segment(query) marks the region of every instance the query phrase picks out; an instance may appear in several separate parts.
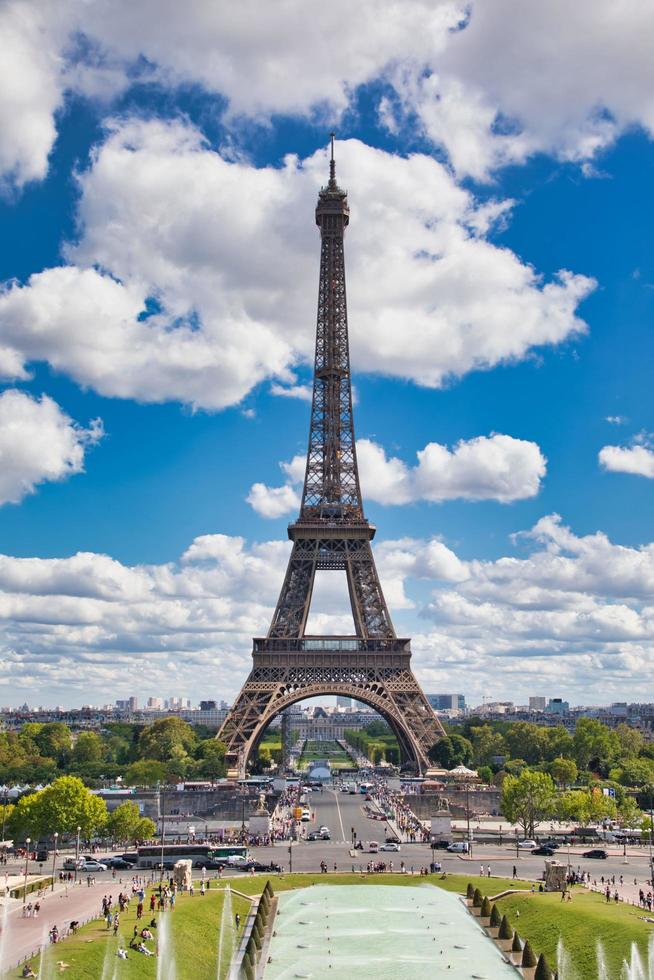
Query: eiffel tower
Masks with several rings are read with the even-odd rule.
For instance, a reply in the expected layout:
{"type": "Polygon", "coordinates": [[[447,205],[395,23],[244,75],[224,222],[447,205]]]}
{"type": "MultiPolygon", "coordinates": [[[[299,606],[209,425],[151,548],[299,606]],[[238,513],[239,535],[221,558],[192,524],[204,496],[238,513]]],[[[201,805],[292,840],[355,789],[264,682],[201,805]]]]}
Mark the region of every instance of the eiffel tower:
{"type": "Polygon", "coordinates": [[[331,133],[330,179],[319,193],[315,216],[322,236],[312,406],[306,470],[299,518],[287,528],[293,547],[282,588],[267,636],[254,639],[252,670],[217,736],[227,745],[228,775],[244,777],[249,758],[271,720],[295,702],[319,695],[347,695],[372,707],[385,718],[398,740],[402,764],[422,773],[429,767],[428,750],[445,733],[414,676],[410,664],[410,640],[396,637],[370,548],[376,530],[364,516],[357,463],[353,419],[344,258],[344,234],[350,215],[346,192],[339,187],[335,174],[334,137],[331,133]],[[316,570],[345,570],[355,630],[355,636],[316,636],[305,634],[316,570]]]}

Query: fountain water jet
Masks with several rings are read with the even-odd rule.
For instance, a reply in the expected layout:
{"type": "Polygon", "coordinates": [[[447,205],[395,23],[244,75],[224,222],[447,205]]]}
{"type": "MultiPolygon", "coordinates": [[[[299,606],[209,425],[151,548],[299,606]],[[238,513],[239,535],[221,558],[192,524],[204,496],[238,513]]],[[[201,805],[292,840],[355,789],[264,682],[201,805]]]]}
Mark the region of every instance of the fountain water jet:
{"type": "Polygon", "coordinates": [[[572,964],[572,959],[569,952],[566,949],[560,937],[557,944],[557,971],[559,980],[577,980],[577,973],[572,964]]]}
{"type": "Polygon", "coordinates": [[[156,976],[157,980],[176,980],[176,969],[173,955],[171,931],[170,926],[170,911],[164,911],[159,918],[157,933],[158,944],[157,967],[156,976]]]}
{"type": "Polygon", "coordinates": [[[221,980],[222,975],[229,976],[230,968],[233,955],[236,936],[230,884],[227,884],[224,889],[218,940],[217,971],[217,980],[221,980]]]}
{"type": "Polygon", "coordinates": [[[5,951],[7,947],[7,939],[9,924],[9,906],[7,890],[5,887],[5,895],[0,916],[0,975],[4,974],[5,966],[5,951]]]}

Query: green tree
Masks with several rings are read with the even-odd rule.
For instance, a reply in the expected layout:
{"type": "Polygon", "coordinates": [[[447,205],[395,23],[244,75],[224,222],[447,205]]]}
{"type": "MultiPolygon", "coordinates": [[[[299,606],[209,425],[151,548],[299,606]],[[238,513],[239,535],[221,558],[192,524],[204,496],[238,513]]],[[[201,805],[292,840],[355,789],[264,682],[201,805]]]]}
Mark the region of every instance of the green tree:
{"type": "Polygon", "coordinates": [[[141,841],[154,839],[156,832],[156,824],[149,818],[142,816],[133,829],[133,839],[141,841]]]}
{"type": "Polygon", "coordinates": [[[430,760],[447,769],[452,769],[459,765],[467,765],[472,761],[473,753],[472,743],[467,739],[457,734],[451,734],[440,739],[430,748],[428,753],[430,760]]]}
{"type": "Polygon", "coordinates": [[[125,783],[129,786],[152,786],[159,782],[163,782],[166,777],[166,768],[162,763],[155,760],[147,759],[143,759],[132,763],[127,769],[124,776],[125,783]]]}
{"type": "Polygon", "coordinates": [[[224,743],[216,739],[209,739],[201,742],[196,753],[200,762],[199,771],[202,776],[213,781],[225,775],[226,770],[225,761],[226,747],[224,743]]]}
{"type": "Polygon", "coordinates": [[[556,757],[572,758],[574,746],[573,739],[564,726],[560,725],[549,728],[542,729],[543,749],[544,757],[545,761],[552,762],[556,757]]]}
{"type": "Polygon", "coordinates": [[[555,781],[562,787],[566,787],[574,783],[577,777],[577,766],[573,759],[560,757],[555,759],[550,763],[549,768],[550,773],[555,781]]]}
{"type": "Polygon", "coordinates": [[[78,736],[73,749],[73,759],[75,763],[83,765],[90,763],[100,762],[104,755],[104,744],[101,738],[95,732],[82,732],[78,736]]]}
{"type": "Polygon", "coordinates": [[[68,726],[61,722],[51,722],[42,725],[35,737],[35,741],[39,749],[41,755],[55,759],[60,767],[64,766],[70,761],[72,745],[72,734],[68,726]]]}
{"type": "Polygon", "coordinates": [[[533,837],[536,823],[552,814],[555,810],[556,796],[553,780],[549,774],[526,769],[518,776],[507,775],[502,786],[501,801],[501,810],[508,820],[521,826],[526,837],[533,837]]]}
{"type": "Polygon", "coordinates": [[[120,842],[135,839],[135,829],[141,818],[138,804],[131,801],[126,801],[109,813],[107,821],[106,832],[113,840],[120,842]]]}
{"type": "Polygon", "coordinates": [[[630,829],[636,828],[642,825],[644,815],[638,806],[636,801],[633,797],[625,796],[621,802],[617,807],[617,815],[622,827],[630,829]]]}
{"type": "Polygon", "coordinates": [[[8,823],[8,828],[12,837],[23,840],[28,836],[35,840],[42,833],[41,822],[41,814],[39,806],[39,800],[40,792],[23,795],[16,803],[8,823]]]}
{"type": "Polygon", "coordinates": [[[107,819],[107,810],[104,801],[87,789],[79,778],[72,776],[64,776],[57,779],[38,794],[36,808],[39,815],[40,825],[43,834],[62,833],[75,833],[80,825],[82,837],[90,837],[94,832],[103,830],[107,819]]]}
{"type": "Polygon", "coordinates": [[[523,759],[530,766],[538,764],[542,761],[544,753],[544,746],[543,729],[536,724],[525,722],[515,722],[509,726],[504,738],[509,757],[523,759]]]}
{"type": "Polygon", "coordinates": [[[587,768],[591,766],[608,766],[615,758],[619,751],[620,743],[617,735],[596,719],[582,717],[577,722],[573,739],[573,749],[575,760],[579,768],[587,768]]]}
{"type": "Polygon", "coordinates": [[[615,734],[619,741],[620,746],[619,753],[621,757],[628,758],[634,758],[639,755],[644,744],[644,740],[642,734],[637,730],[626,724],[622,723],[615,728],[615,734]]]}
{"type": "Polygon", "coordinates": [[[140,735],[138,745],[141,757],[166,762],[172,758],[174,750],[182,750],[185,755],[195,748],[196,736],[191,726],[178,717],[170,717],[158,720],[144,728],[140,735]]]}
{"type": "Polygon", "coordinates": [[[470,731],[470,739],[472,743],[474,751],[474,761],[476,765],[492,765],[493,757],[506,755],[506,748],[504,739],[501,734],[494,731],[488,724],[484,725],[472,727],[470,731]]]}
{"type": "Polygon", "coordinates": [[[654,762],[646,758],[627,758],[620,760],[619,765],[610,771],[610,776],[622,785],[629,787],[638,787],[646,785],[654,780],[654,762]]]}

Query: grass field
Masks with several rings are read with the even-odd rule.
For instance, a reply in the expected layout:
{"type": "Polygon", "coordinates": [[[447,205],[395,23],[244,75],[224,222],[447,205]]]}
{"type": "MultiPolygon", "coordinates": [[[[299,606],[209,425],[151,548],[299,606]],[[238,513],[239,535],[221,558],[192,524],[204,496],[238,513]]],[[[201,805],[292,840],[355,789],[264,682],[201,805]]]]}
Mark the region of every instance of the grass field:
{"type": "Polygon", "coordinates": [[[632,941],[637,943],[641,954],[645,958],[649,938],[654,928],[642,920],[643,911],[626,904],[607,903],[601,895],[581,888],[572,890],[572,903],[561,903],[559,893],[515,895],[499,900],[498,906],[523,938],[528,938],[534,949],[545,954],[551,966],[556,963],[557,945],[560,936],[579,980],[597,980],[596,944],[599,938],[604,946],[609,977],[620,977],[622,961],[629,958],[632,941]]]}
{"type": "MultiPolygon", "coordinates": [[[[157,973],[157,956],[152,957],[127,949],[128,959],[123,961],[116,956],[119,943],[107,929],[103,921],[98,920],[80,929],[77,935],[47,948],[44,965],[40,970],[38,957],[29,963],[42,980],[62,973],[70,980],[155,980],[157,973]],[[61,962],[69,965],[63,970],[57,965],[61,962]]],[[[178,980],[198,980],[217,977],[218,940],[224,899],[224,890],[213,887],[202,897],[197,889],[194,898],[184,894],[178,896],[175,911],[170,913],[172,957],[175,961],[178,980]]],[[[136,903],[133,899],[128,910],[121,916],[118,936],[122,947],[127,948],[136,924],[136,903]]],[[[244,925],[250,905],[249,901],[232,895],[232,912],[241,914],[241,930],[244,925]]],[[[138,928],[149,925],[152,914],[145,910],[138,928]]],[[[15,978],[21,975],[22,967],[9,972],[6,977],[15,978]]],[[[221,977],[226,977],[228,965],[225,961],[221,966],[221,977]]],[[[156,942],[146,942],[147,947],[154,950],[156,942]]],[[[265,884],[264,878],[260,884],[261,890],[265,884]]],[[[149,896],[149,890],[146,896],[146,909],[149,896]]]]}
{"type": "Polygon", "coordinates": [[[338,743],[334,741],[313,741],[311,740],[306,743],[299,761],[299,768],[304,769],[308,768],[309,764],[318,760],[323,760],[328,759],[332,769],[351,768],[354,764],[353,760],[348,753],[344,751],[338,743]]]}

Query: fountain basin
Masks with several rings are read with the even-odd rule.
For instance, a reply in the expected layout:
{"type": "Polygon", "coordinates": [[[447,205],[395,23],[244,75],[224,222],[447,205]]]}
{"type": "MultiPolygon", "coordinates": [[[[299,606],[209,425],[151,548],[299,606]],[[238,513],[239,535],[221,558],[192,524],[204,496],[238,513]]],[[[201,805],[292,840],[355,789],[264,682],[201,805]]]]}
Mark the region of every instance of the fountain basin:
{"type": "Polygon", "coordinates": [[[516,972],[472,917],[459,897],[429,884],[417,886],[365,885],[358,886],[316,885],[310,889],[284,893],[279,896],[280,917],[269,950],[270,961],[265,968],[265,980],[279,980],[302,976],[318,980],[334,980],[339,977],[357,976],[357,980],[420,980],[427,976],[443,976],[451,980],[470,980],[477,977],[486,980],[515,980],[516,972]]]}

